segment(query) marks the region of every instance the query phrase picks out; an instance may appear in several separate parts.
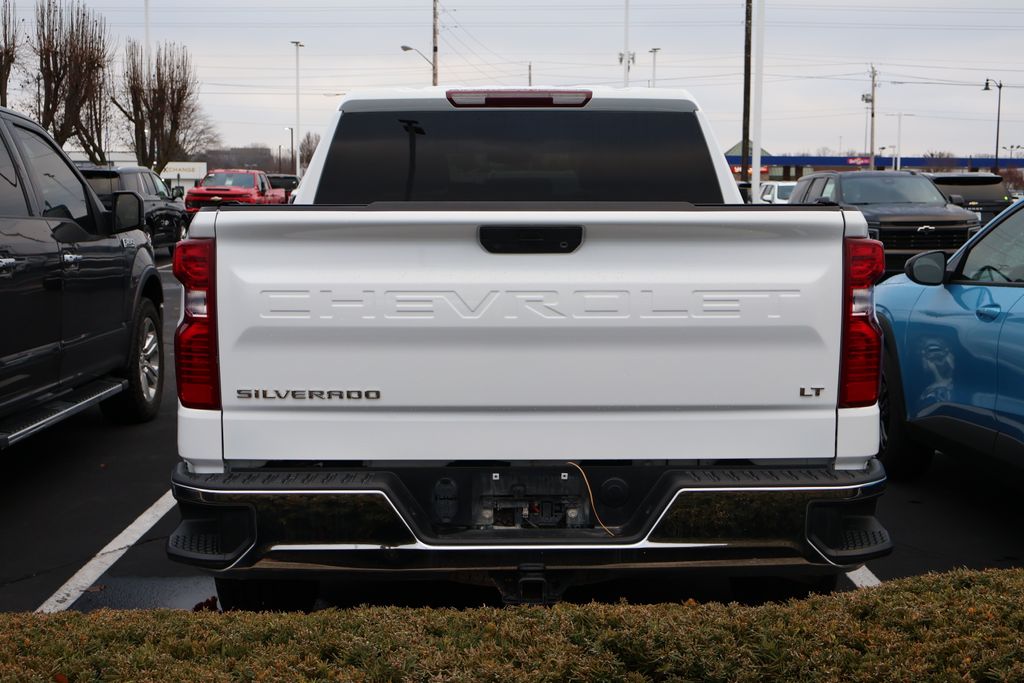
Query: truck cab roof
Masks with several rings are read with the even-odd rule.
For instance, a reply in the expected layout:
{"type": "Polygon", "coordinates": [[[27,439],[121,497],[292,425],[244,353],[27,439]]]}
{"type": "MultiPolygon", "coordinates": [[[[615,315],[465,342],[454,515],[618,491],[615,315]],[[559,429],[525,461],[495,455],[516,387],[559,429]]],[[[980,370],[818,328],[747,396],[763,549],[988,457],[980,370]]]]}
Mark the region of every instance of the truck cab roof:
{"type": "MultiPolygon", "coordinates": [[[[525,108],[541,107],[585,107],[591,109],[634,109],[674,111],[696,111],[699,107],[691,94],[685,89],[617,88],[605,86],[513,87],[434,86],[425,88],[384,88],[353,91],[345,95],[339,104],[338,111],[357,111],[406,109],[412,106],[418,109],[453,109],[459,107],[458,95],[495,96],[493,106],[525,108]],[[571,93],[586,94],[583,104],[542,104],[544,96],[567,95],[571,93]]],[[[491,103],[461,105],[467,108],[491,107],[491,103]]]]}

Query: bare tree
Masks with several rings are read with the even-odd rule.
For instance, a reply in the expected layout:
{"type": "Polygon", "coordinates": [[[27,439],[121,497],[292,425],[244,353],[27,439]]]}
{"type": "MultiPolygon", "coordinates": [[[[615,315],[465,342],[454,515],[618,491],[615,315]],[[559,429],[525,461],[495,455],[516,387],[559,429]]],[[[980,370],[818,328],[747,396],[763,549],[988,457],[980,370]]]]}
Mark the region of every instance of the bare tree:
{"type": "Polygon", "coordinates": [[[147,63],[142,46],[134,41],[129,41],[125,49],[124,70],[113,100],[114,104],[127,120],[129,129],[129,143],[141,164],[152,168],[159,173],[169,161],[187,158],[199,150],[217,143],[218,137],[213,126],[203,114],[198,101],[199,81],[189,53],[185,46],[169,43],[159,45],[151,64],[147,63]]]}
{"type": "Polygon", "coordinates": [[[924,157],[930,160],[928,168],[929,171],[939,171],[953,167],[955,155],[952,152],[936,150],[930,150],[924,154],[924,157]]]}
{"type": "Polygon", "coordinates": [[[0,106],[8,107],[8,83],[13,68],[17,60],[19,39],[20,37],[15,16],[15,4],[10,0],[3,0],[0,10],[0,49],[0,106]]]}
{"type": "Polygon", "coordinates": [[[1019,168],[1000,168],[997,172],[1004,180],[1009,189],[1016,191],[1024,188],[1024,174],[1019,168]]]}
{"type": "Polygon", "coordinates": [[[181,146],[186,158],[192,159],[212,148],[218,147],[221,143],[221,138],[214,124],[197,105],[195,110],[183,129],[182,142],[181,146]]]}
{"type": "Polygon", "coordinates": [[[36,9],[36,31],[30,46],[38,62],[39,83],[41,90],[36,114],[41,125],[50,131],[57,143],[62,145],[77,132],[83,107],[96,96],[103,79],[99,76],[107,67],[111,59],[105,20],[77,0],[66,4],[63,0],[39,0],[36,9]]]}
{"type": "Polygon", "coordinates": [[[270,148],[263,144],[257,143],[252,143],[243,147],[237,147],[225,149],[208,148],[203,155],[209,168],[248,168],[270,170],[275,167],[275,159],[270,148]]]}
{"type": "Polygon", "coordinates": [[[94,75],[96,82],[92,86],[93,95],[83,105],[76,127],[76,138],[91,162],[97,165],[107,165],[108,161],[106,153],[110,136],[112,90],[110,86],[107,69],[97,71],[94,75]]]}
{"type": "Polygon", "coordinates": [[[302,168],[308,167],[311,159],[321,139],[321,134],[307,131],[300,142],[299,146],[300,164],[302,168]]]}

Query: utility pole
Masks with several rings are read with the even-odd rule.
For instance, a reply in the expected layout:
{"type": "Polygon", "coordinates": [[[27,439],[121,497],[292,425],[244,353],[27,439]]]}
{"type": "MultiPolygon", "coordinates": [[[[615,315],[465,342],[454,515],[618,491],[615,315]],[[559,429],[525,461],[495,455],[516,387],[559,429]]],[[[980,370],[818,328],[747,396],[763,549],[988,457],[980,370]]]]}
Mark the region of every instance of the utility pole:
{"type": "Polygon", "coordinates": [[[657,54],[661,48],[656,47],[649,50],[652,55],[652,73],[651,86],[652,88],[656,87],[656,62],[657,54]]]}
{"type": "Polygon", "coordinates": [[[433,28],[432,51],[432,85],[437,86],[439,80],[438,65],[439,17],[439,0],[433,0],[433,28]]]}
{"type": "MultiPolygon", "coordinates": [[[[295,76],[296,90],[295,94],[296,122],[294,133],[294,138],[298,140],[301,149],[301,139],[300,96],[300,90],[299,49],[305,45],[300,41],[290,41],[295,47],[295,76]]],[[[301,177],[301,153],[295,155],[295,174],[301,177]]]]}
{"type": "Polygon", "coordinates": [[[870,162],[869,169],[874,171],[875,165],[875,130],[876,108],[876,100],[877,80],[878,72],[872,63],[870,72],[871,80],[871,90],[870,94],[862,95],[861,100],[870,105],[870,162]]]}
{"type": "Polygon", "coordinates": [[[528,85],[532,87],[532,62],[528,62],[528,85]]]}
{"type": "Polygon", "coordinates": [[[749,182],[750,176],[749,156],[750,125],[751,53],[752,29],[752,0],[746,0],[745,33],[744,58],[744,73],[741,154],[741,167],[740,180],[749,182]]]}

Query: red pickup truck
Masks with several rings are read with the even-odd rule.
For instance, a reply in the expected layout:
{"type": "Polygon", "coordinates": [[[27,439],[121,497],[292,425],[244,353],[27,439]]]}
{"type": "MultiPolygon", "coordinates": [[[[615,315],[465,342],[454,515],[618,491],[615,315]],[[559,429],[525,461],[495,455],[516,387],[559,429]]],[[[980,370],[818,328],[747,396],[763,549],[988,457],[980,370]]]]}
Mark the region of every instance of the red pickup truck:
{"type": "Polygon", "coordinates": [[[207,174],[197,187],[189,189],[185,198],[185,207],[190,219],[201,208],[207,206],[217,206],[223,203],[233,202],[252,204],[285,204],[285,190],[272,188],[265,172],[251,169],[215,169],[207,174]]]}

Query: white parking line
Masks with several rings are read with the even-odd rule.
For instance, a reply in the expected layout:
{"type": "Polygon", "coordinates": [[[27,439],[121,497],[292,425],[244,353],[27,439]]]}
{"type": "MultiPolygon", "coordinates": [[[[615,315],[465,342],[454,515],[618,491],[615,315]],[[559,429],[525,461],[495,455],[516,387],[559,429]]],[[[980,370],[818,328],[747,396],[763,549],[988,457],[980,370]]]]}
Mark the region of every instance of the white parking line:
{"type": "Polygon", "coordinates": [[[176,504],[171,491],[167,492],[110,542],[35,611],[49,613],[63,611],[69,607],[133,545],[167,513],[176,504]]]}
{"type": "Polygon", "coordinates": [[[173,263],[170,263],[157,267],[158,270],[165,270],[169,269],[173,267],[173,263]]]}
{"type": "Polygon", "coordinates": [[[869,570],[865,565],[855,570],[847,573],[846,575],[857,588],[864,588],[875,587],[881,585],[881,580],[869,570]]]}

